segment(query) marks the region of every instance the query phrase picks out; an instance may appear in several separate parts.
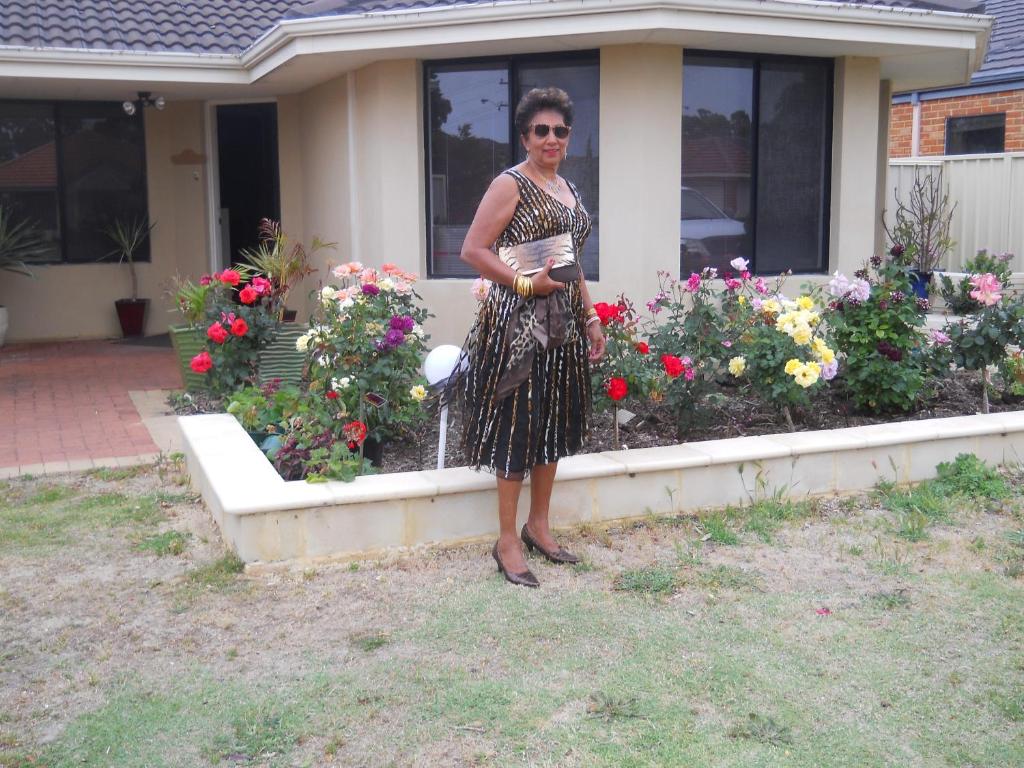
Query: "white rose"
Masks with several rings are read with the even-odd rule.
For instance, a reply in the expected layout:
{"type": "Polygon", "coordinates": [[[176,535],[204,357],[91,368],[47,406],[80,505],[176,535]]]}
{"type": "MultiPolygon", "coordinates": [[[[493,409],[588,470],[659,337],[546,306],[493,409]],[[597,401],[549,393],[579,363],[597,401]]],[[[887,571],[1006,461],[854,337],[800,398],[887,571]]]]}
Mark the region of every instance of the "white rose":
{"type": "Polygon", "coordinates": [[[296,349],[299,351],[305,351],[308,347],[310,340],[310,335],[306,334],[301,336],[296,339],[296,349]]]}

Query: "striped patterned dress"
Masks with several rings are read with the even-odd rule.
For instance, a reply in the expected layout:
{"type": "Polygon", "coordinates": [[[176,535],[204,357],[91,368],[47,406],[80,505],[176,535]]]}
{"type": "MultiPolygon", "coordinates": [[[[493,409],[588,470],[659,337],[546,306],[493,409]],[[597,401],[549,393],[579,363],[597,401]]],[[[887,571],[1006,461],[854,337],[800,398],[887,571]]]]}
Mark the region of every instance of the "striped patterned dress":
{"type": "MultiPolygon", "coordinates": [[[[460,381],[464,455],[475,469],[488,469],[504,479],[524,479],[535,464],[548,464],[578,451],[589,431],[591,393],[582,297],[578,280],[544,298],[522,299],[508,286],[494,284],[481,306],[465,347],[469,365],[460,381]],[[530,334],[537,302],[555,301],[569,318],[566,340],[561,345],[545,350],[530,334]],[[529,375],[508,394],[498,397],[499,384],[510,369],[521,368],[528,364],[529,375]]],[[[591,221],[575,187],[569,184],[577,203],[572,209],[550,195],[523,174],[513,169],[504,172],[516,179],[520,198],[511,220],[496,242],[497,247],[518,245],[570,232],[578,258],[591,231],[591,221]]]]}

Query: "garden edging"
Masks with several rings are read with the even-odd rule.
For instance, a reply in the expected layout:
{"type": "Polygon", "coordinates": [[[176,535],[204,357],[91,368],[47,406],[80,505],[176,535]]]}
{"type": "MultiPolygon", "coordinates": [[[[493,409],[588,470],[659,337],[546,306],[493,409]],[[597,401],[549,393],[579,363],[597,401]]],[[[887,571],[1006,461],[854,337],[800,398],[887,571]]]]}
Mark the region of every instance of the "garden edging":
{"type": "MultiPolygon", "coordinates": [[[[917,482],[934,476],[936,464],[969,452],[992,464],[1016,463],[1024,452],[1024,412],[1015,411],[804,432],[722,439],[670,446],[579,455],[561,460],[551,502],[552,525],[559,527],[660,514],[674,514],[743,503],[758,495],[778,493],[791,498],[870,489],[882,478],[900,483],[917,482]]],[[[179,417],[191,478],[211,511],[228,545],[247,563],[352,558],[397,548],[431,544],[451,544],[496,536],[496,484],[492,475],[462,467],[427,471],[361,476],[350,482],[285,482],[232,415],[213,414],[179,417]]],[[[519,514],[525,518],[530,494],[523,493],[519,514]]]]}

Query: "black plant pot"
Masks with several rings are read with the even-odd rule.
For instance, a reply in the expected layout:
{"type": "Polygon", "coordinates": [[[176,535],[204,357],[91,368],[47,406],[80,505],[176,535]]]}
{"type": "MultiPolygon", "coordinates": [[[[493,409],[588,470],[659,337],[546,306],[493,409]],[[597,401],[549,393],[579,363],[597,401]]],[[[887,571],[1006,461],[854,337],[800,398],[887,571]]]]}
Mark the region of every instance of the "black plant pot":
{"type": "Polygon", "coordinates": [[[363,447],[363,456],[374,468],[380,468],[382,464],[384,444],[373,437],[367,437],[364,442],[363,447]]]}
{"type": "Polygon", "coordinates": [[[145,321],[149,303],[149,299],[120,299],[115,301],[115,306],[123,336],[128,337],[142,336],[145,328],[145,321]]]}

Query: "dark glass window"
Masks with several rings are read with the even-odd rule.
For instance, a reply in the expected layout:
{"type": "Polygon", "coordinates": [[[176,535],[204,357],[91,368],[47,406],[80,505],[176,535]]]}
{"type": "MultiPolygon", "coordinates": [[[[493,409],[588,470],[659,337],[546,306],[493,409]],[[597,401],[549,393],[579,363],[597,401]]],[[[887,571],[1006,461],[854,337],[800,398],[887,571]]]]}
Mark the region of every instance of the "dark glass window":
{"type": "Polygon", "coordinates": [[[766,275],[790,269],[802,272],[824,272],[827,252],[828,175],[831,158],[832,62],[816,59],[687,53],[684,60],[680,244],[681,275],[710,267],[725,270],[736,256],[748,259],[753,270],[766,275]]]}
{"type": "Polygon", "coordinates": [[[427,150],[428,268],[429,277],[473,277],[476,273],[459,259],[463,241],[483,194],[495,176],[523,159],[523,150],[513,127],[513,112],[520,96],[533,87],[557,86],[567,91],[575,104],[575,117],[568,157],[559,172],[575,184],[595,224],[581,259],[588,279],[598,279],[598,146],[599,68],[596,55],[588,56],[508,58],[498,60],[428,63],[425,68],[427,150]]]}
{"type": "Polygon", "coordinates": [[[0,103],[0,201],[15,223],[30,222],[49,247],[31,260],[40,262],[60,261],[57,156],[55,136],[55,125],[52,105],[39,103],[0,103]]]}
{"type": "MultiPolygon", "coordinates": [[[[128,116],[117,103],[83,102],[0,102],[0,199],[14,214],[16,221],[29,220],[51,248],[37,259],[42,262],[92,262],[118,258],[110,255],[115,245],[104,232],[118,217],[126,222],[147,217],[144,136],[142,115],[128,116]]],[[[149,260],[149,243],[145,242],[135,258],[149,260]]]]}
{"type": "Polygon", "coordinates": [[[946,129],[946,143],[945,152],[950,155],[967,154],[1000,153],[1005,152],[1005,133],[1006,117],[1005,113],[985,115],[947,118],[946,129]]]}

